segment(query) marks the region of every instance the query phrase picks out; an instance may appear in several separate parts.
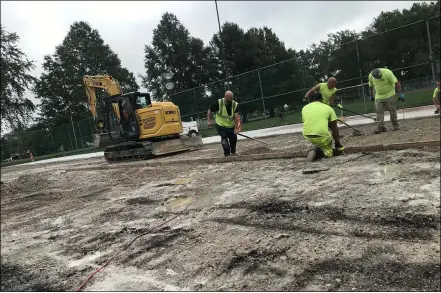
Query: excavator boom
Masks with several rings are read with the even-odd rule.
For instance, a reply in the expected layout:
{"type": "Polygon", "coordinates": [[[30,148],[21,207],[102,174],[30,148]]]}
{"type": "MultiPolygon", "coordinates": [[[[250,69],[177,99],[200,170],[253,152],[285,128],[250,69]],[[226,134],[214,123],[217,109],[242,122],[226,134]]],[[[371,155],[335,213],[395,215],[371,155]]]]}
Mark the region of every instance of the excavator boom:
{"type": "MultiPolygon", "coordinates": [[[[82,77],[86,89],[86,93],[88,98],[89,106],[92,116],[96,119],[97,115],[96,108],[96,93],[95,89],[98,88],[104,89],[111,97],[118,96],[122,94],[122,90],[119,82],[108,75],[100,75],[90,76],[86,75],[82,77]]],[[[119,119],[119,112],[115,110],[115,114],[119,119]]],[[[112,105],[115,107],[117,105],[112,105]]]]}

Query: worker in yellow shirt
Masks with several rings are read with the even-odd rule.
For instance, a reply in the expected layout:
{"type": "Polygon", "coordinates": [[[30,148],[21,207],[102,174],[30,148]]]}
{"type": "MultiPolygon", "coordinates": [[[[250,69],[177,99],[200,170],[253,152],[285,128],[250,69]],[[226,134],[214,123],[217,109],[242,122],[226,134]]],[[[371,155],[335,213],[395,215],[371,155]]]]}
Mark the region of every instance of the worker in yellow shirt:
{"type": "Polygon", "coordinates": [[[379,68],[371,71],[368,77],[370,97],[371,101],[375,101],[377,129],[374,133],[377,134],[388,131],[387,130],[384,125],[384,114],[385,110],[388,110],[390,114],[390,119],[393,126],[393,130],[399,130],[399,126],[398,121],[396,107],[396,93],[398,93],[399,99],[397,100],[404,101],[404,95],[402,92],[401,85],[391,70],[384,68],[379,68]],[[375,90],[375,96],[374,93],[374,88],[375,90]]]}
{"type": "Polygon", "coordinates": [[[323,100],[322,102],[326,104],[333,104],[335,100],[335,96],[337,91],[336,85],[337,81],[335,77],[330,77],[327,82],[320,83],[315,86],[308,91],[305,96],[305,100],[307,101],[309,97],[313,94],[317,92],[321,93],[323,100]]]}
{"type": "Polygon", "coordinates": [[[441,85],[441,81],[438,81],[437,84],[437,86],[434,91],[433,96],[433,102],[436,108],[435,112],[433,113],[438,114],[440,113],[441,97],[440,99],[441,85]]]}
{"type": "Polygon", "coordinates": [[[305,138],[314,145],[314,148],[308,152],[308,160],[313,161],[325,157],[330,158],[341,153],[344,149],[340,142],[340,138],[337,123],[337,117],[335,111],[328,105],[321,102],[323,98],[321,93],[314,93],[309,98],[309,104],[303,107],[302,112],[303,129],[302,133],[305,138]],[[332,148],[332,142],[334,138],[335,144],[335,149],[332,148]],[[331,132],[328,131],[330,127],[331,132]]]}

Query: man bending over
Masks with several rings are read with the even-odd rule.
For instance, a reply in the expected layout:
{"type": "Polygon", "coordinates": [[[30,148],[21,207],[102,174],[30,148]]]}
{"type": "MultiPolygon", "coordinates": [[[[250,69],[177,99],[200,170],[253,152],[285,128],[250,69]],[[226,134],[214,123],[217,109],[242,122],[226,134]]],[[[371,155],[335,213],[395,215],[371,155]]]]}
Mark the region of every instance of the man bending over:
{"type": "Polygon", "coordinates": [[[330,104],[331,105],[334,103],[337,90],[336,85],[337,81],[335,77],[330,77],[327,82],[320,83],[315,86],[308,91],[305,96],[306,100],[307,99],[312,95],[317,92],[321,93],[323,98],[322,102],[326,104],[330,104]]]}
{"type": "Polygon", "coordinates": [[[233,93],[230,91],[226,91],[224,97],[224,98],[217,100],[210,108],[207,113],[207,121],[208,125],[212,125],[212,114],[215,113],[215,119],[216,127],[217,131],[221,138],[221,142],[224,153],[225,156],[236,155],[237,134],[241,130],[238,124],[240,120],[239,109],[239,104],[233,100],[233,93]]]}

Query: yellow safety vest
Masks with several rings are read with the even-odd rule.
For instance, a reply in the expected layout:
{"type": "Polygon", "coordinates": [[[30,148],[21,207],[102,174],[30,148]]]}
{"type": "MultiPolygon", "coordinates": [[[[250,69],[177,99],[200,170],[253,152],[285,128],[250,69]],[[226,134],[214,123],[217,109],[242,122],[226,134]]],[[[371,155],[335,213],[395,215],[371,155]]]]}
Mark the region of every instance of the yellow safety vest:
{"type": "Polygon", "coordinates": [[[217,125],[227,128],[233,128],[234,126],[234,113],[236,109],[238,104],[236,101],[232,101],[232,104],[231,115],[228,115],[228,113],[226,107],[224,98],[218,100],[219,105],[219,109],[215,117],[215,121],[217,125]]]}

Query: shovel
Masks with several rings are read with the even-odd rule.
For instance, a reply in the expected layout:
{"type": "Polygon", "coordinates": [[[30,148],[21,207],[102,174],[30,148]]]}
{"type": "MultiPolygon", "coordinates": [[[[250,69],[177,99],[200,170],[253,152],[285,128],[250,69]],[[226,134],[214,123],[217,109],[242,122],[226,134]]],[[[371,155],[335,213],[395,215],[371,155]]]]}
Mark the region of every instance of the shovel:
{"type": "Polygon", "coordinates": [[[262,144],[269,145],[268,143],[258,140],[254,138],[252,138],[246,135],[239,133],[237,135],[247,138],[260,143],[262,144]]]}
{"type": "Polygon", "coordinates": [[[345,125],[353,130],[352,135],[353,136],[360,136],[364,134],[361,130],[357,129],[354,127],[350,125],[345,122],[344,121],[342,116],[338,121],[339,122],[345,125]]]}

